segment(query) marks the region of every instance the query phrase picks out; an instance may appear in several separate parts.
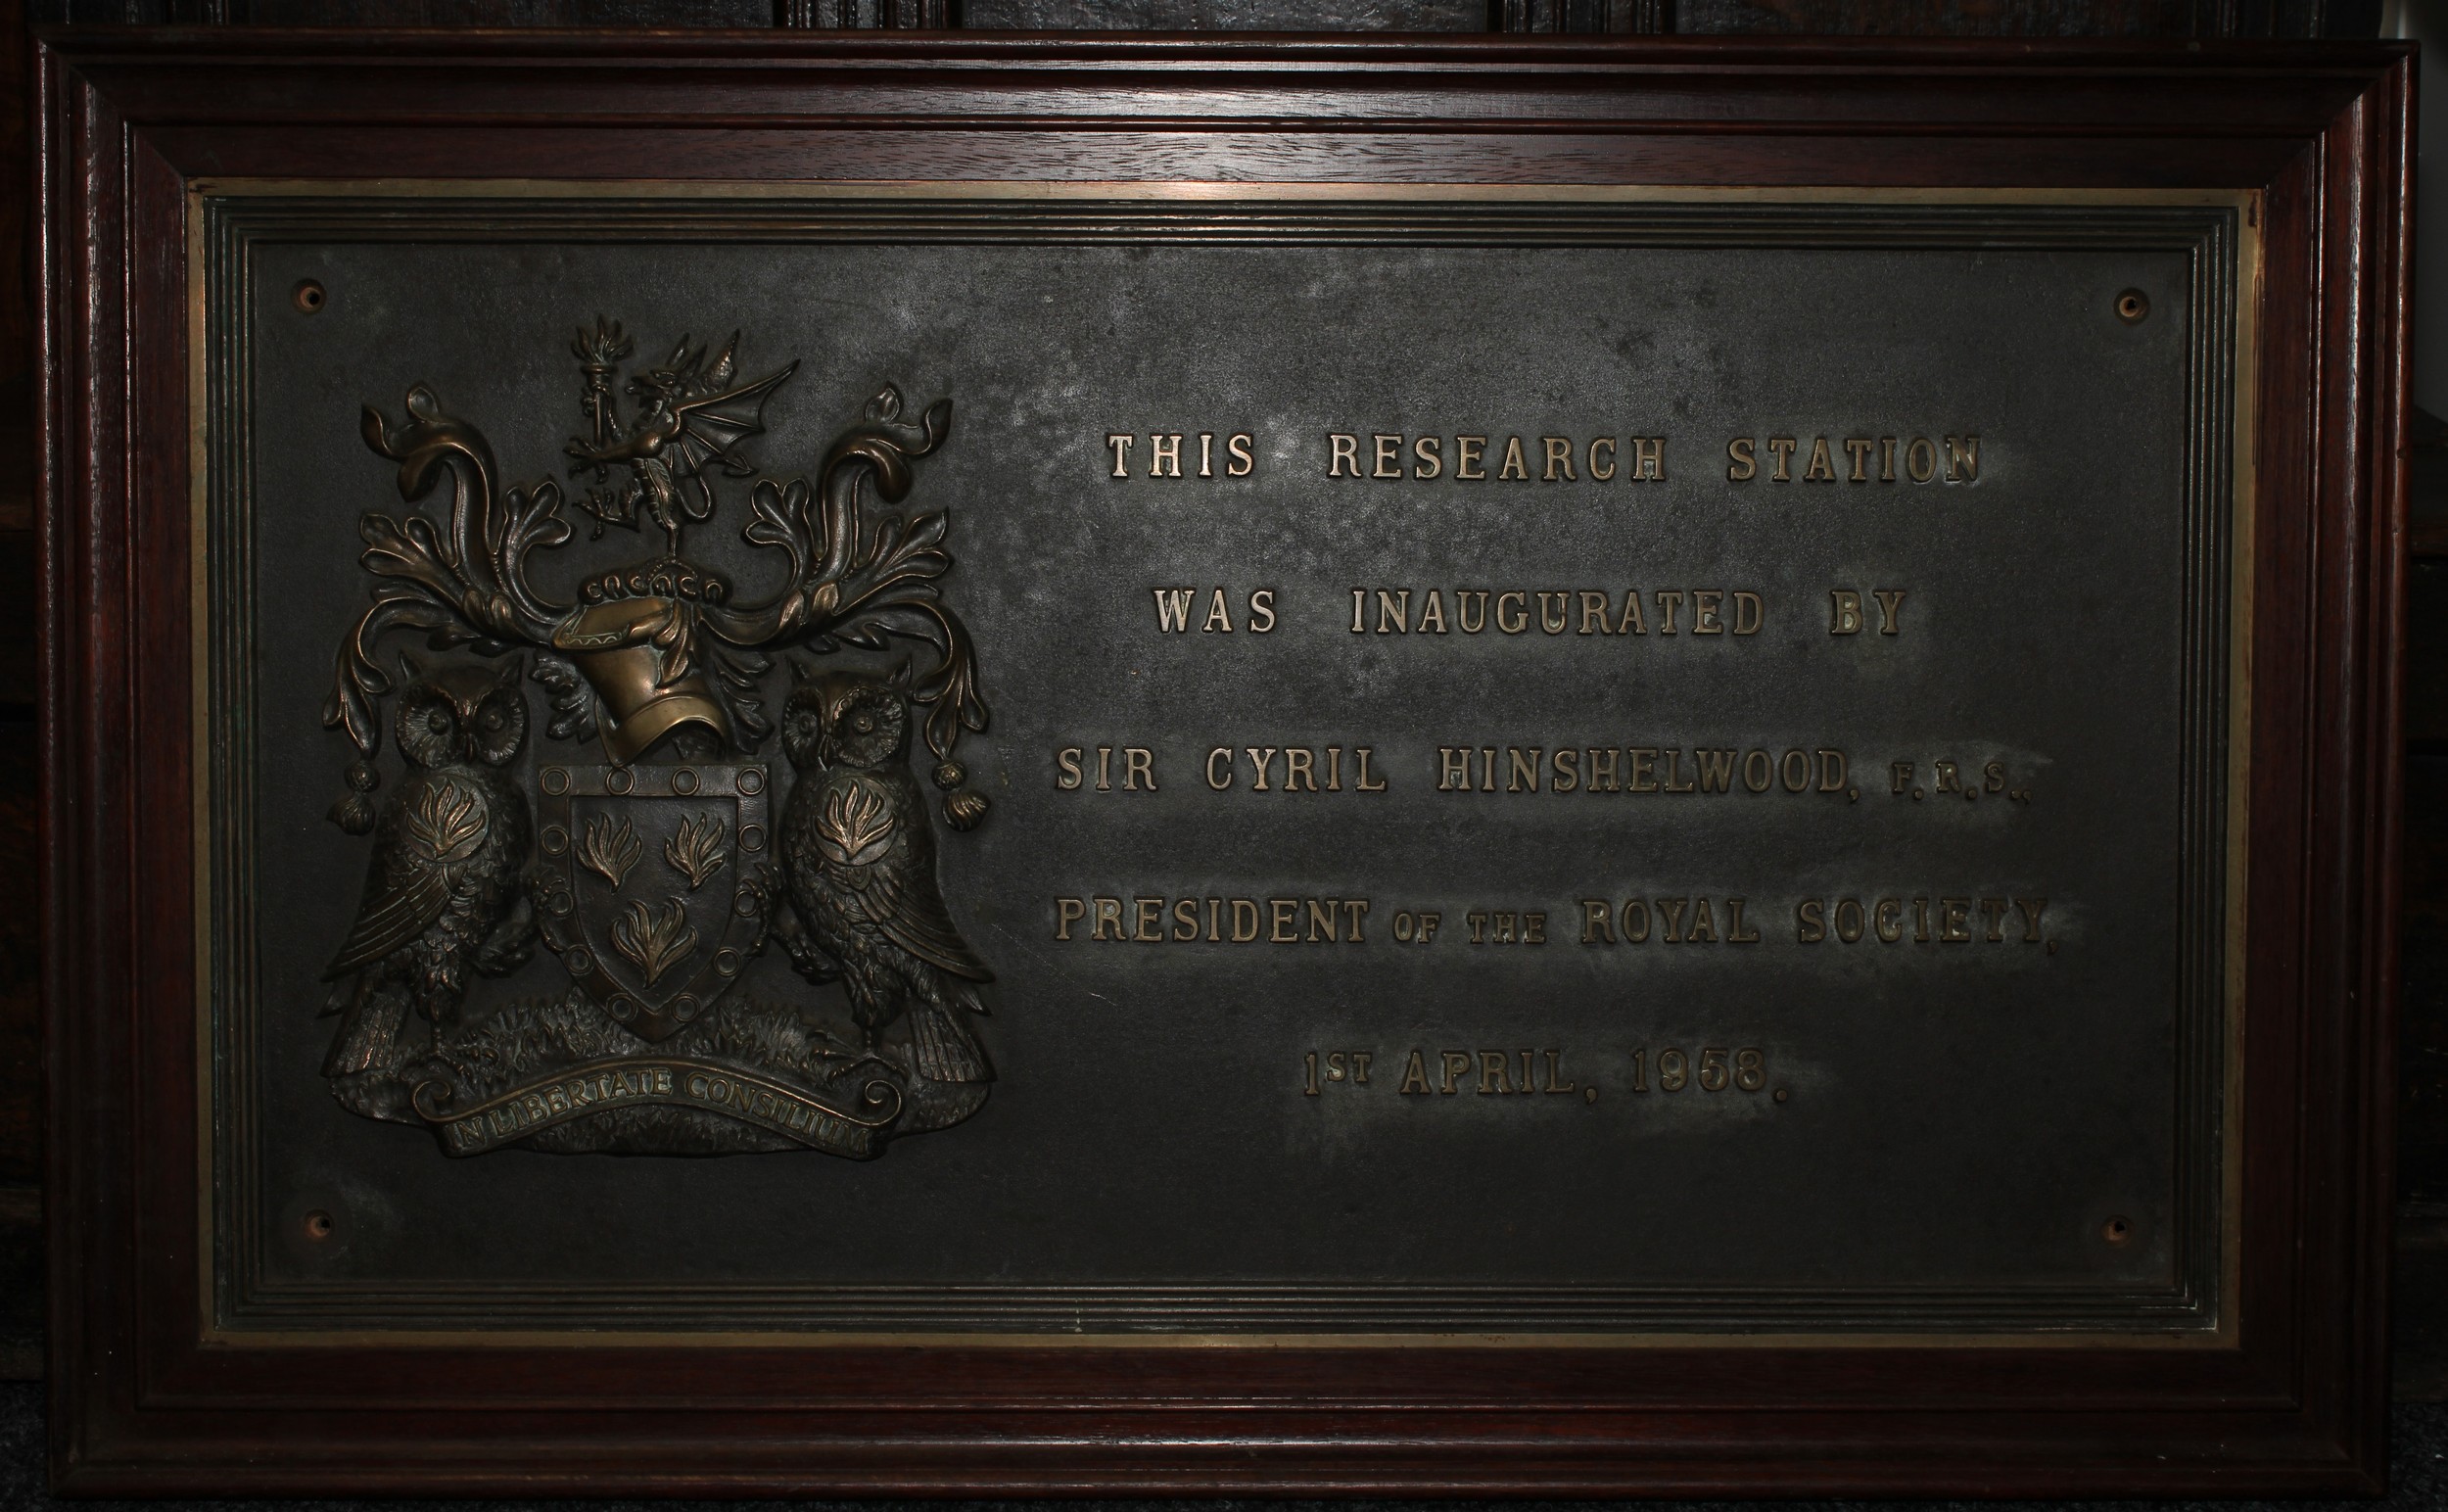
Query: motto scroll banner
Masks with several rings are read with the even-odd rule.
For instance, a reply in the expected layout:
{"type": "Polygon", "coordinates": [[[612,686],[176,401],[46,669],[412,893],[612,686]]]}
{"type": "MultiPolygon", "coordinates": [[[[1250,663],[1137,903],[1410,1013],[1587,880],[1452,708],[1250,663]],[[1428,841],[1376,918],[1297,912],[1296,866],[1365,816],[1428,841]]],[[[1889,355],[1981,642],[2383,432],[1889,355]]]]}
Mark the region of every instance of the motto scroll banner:
{"type": "Polygon", "coordinates": [[[784,1136],[806,1147],[857,1159],[872,1155],[877,1130],[889,1123],[894,1107],[888,1082],[873,1083],[874,1100],[885,1105],[883,1117],[864,1117],[829,1107],[788,1086],[729,1067],[682,1062],[617,1060],[587,1066],[512,1089],[463,1111],[418,1099],[417,1112],[439,1126],[447,1152],[453,1155],[478,1155],[560,1123],[627,1103],[702,1108],[784,1136]]]}

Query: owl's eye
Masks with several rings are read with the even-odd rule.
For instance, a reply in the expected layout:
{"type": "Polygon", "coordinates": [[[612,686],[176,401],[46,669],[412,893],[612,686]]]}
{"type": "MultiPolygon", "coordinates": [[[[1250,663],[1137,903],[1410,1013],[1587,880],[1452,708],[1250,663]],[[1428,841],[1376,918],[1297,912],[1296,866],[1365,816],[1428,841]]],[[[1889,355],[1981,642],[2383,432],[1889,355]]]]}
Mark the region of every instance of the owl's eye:
{"type": "Polygon", "coordinates": [[[438,710],[428,715],[426,723],[429,730],[438,734],[447,732],[450,727],[450,720],[447,714],[438,710]]]}
{"type": "Polygon", "coordinates": [[[490,732],[498,732],[505,723],[504,716],[497,710],[487,712],[482,721],[483,728],[490,732]]]}
{"type": "Polygon", "coordinates": [[[862,732],[871,732],[874,728],[874,722],[872,717],[868,715],[862,715],[855,722],[856,729],[862,732]]]}

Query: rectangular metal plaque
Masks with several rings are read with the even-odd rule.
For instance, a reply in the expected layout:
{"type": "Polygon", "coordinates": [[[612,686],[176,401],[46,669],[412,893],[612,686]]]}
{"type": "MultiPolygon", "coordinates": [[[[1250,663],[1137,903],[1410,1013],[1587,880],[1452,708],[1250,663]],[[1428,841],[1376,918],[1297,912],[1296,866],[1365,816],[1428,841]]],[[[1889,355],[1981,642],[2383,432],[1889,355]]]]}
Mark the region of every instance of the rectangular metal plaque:
{"type": "Polygon", "coordinates": [[[1700,1333],[2216,1340],[2230,1284],[2236,717],[2249,693],[2236,649],[2255,234],[2244,195],[1394,193],[657,195],[303,194],[240,183],[201,188],[200,729],[213,1331],[785,1330],[861,1335],[1523,1336],[1564,1342],[1700,1333]]]}
{"type": "Polygon", "coordinates": [[[2286,1495],[2376,1491],[2385,1418],[2409,56],[2402,47],[970,36],[306,34],[67,33],[43,45],[45,983],[55,1181],[54,1471],[95,1495],[2286,1495]]]}

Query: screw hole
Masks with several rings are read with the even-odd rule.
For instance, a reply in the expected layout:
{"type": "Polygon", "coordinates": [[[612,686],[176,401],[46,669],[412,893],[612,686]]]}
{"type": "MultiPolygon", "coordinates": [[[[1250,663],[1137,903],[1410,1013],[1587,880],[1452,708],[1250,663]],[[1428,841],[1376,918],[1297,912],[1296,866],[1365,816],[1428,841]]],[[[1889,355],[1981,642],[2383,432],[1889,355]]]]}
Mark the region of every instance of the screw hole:
{"type": "Polygon", "coordinates": [[[293,303],[300,311],[310,314],[318,311],[324,307],[327,297],[324,287],[317,281],[307,279],[300,282],[293,291],[293,303]]]}
{"type": "Polygon", "coordinates": [[[2120,294],[2115,303],[2115,309],[2118,316],[2128,324],[2138,324],[2149,314],[2149,301],[2142,291],[2129,289],[2120,294]]]}
{"type": "Polygon", "coordinates": [[[2113,1216],[2102,1225],[2101,1236],[2104,1241],[2113,1246],[2122,1246],[2130,1241],[2133,1232],[2131,1223],[2123,1216],[2113,1216]]]}
{"type": "Polygon", "coordinates": [[[309,1239],[317,1242],[329,1239],[335,1231],[335,1223],[330,1213],[318,1209],[306,1213],[304,1220],[305,1231],[309,1239]]]}

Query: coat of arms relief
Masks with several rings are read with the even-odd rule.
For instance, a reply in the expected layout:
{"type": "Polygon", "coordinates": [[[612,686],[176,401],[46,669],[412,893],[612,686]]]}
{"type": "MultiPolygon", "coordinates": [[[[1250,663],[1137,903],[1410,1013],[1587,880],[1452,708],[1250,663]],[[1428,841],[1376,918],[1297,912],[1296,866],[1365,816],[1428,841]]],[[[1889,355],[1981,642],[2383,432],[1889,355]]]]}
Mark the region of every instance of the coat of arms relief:
{"type": "Polygon", "coordinates": [[[353,1112],[428,1128],[453,1156],[516,1147],[545,1152],[701,1155],[802,1149],[871,1158],[895,1137],[959,1123],[983,1106],[994,1071],[975,1025],[991,976],[947,911],[936,874],[936,825],[968,831],[987,812],[956,755],[961,737],[987,726],[969,633],[940,591],[951,563],[943,511],[904,511],[916,463],[945,441],[951,404],[939,401],[911,420],[888,386],[833,443],[811,479],[771,477],[747,456],[769,401],[798,364],[742,380],[735,336],[718,351],[682,340],[666,360],[624,371],[636,345],[601,318],[575,341],[588,432],[566,447],[573,492],[549,480],[505,487],[486,437],[420,384],[397,425],[368,405],[362,435],[397,470],[406,512],[361,517],[372,602],[342,642],[324,719],[355,747],[334,823],[373,843],[357,917],[326,971],[336,1030],[322,1070],[353,1112]],[[762,602],[739,602],[726,574],[689,555],[687,537],[738,503],[743,541],[786,560],[785,584],[762,602]],[[610,553],[609,527],[660,547],[635,560],[588,568],[565,598],[541,590],[530,569],[563,548],[610,553]],[[540,942],[558,964],[554,991],[470,990],[528,965],[540,942]],[[778,950],[804,984],[777,995],[742,979],[765,952],[778,950]],[[448,487],[447,520],[414,508],[448,487]],[[385,782],[384,732],[404,771],[385,782]]]}

